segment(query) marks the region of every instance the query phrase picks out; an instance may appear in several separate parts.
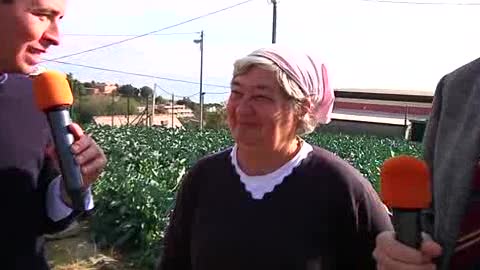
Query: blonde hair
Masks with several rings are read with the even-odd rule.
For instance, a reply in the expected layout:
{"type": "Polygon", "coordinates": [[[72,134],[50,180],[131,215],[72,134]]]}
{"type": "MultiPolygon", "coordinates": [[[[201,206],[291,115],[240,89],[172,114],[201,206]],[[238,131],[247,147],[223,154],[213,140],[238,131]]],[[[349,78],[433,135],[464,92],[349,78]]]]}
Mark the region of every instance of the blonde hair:
{"type": "Polygon", "coordinates": [[[316,118],[309,109],[305,114],[305,104],[309,101],[310,97],[305,95],[298,84],[294,81],[282,70],[273,62],[270,60],[262,57],[254,56],[247,56],[237,60],[234,64],[233,78],[246,73],[254,66],[260,67],[270,71],[274,72],[281,89],[291,100],[291,105],[296,115],[300,115],[302,116],[299,120],[295,133],[298,135],[302,135],[310,133],[314,130],[318,122],[316,118]]]}

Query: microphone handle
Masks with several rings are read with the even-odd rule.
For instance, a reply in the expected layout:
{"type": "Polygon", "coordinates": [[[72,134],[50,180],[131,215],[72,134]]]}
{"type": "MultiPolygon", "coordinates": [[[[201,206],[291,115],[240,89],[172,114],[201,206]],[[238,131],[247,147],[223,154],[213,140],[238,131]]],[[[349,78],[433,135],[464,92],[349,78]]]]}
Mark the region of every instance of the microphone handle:
{"type": "Polygon", "coordinates": [[[63,108],[54,110],[47,112],[47,118],[49,123],[55,146],[56,151],[58,158],[63,180],[68,194],[72,202],[73,210],[84,211],[85,209],[85,205],[84,201],[86,193],[83,189],[83,180],[80,167],[75,160],[70,148],[74,141],[74,136],[69,131],[68,127],[72,122],[67,108],[63,108]]]}
{"type": "Polygon", "coordinates": [[[396,234],[396,239],[402,243],[412,248],[419,249],[422,241],[421,232],[421,215],[419,209],[403,209],[393,208],[393,224],[396,234]]]}

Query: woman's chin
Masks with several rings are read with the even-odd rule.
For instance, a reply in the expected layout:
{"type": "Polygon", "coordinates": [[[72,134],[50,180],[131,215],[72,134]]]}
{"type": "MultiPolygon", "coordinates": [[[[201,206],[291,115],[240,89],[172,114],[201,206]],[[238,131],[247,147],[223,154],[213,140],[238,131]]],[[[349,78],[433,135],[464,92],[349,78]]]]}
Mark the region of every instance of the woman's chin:
{"type": "Polygon", "coordinates": [[[257,148],[261,143],[261,139],[257,136],[249,136],[242,135],[238,136],[235,136],[235,143],[241,147],[252,148],[257,148]]]}

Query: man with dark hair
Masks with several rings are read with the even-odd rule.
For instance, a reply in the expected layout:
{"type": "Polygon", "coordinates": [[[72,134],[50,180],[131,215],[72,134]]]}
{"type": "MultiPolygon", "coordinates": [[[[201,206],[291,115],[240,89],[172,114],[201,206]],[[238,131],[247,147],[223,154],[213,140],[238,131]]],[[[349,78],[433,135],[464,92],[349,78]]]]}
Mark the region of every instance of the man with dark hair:
{"type": "Polygon", "coordinates": [[[28,74],[33,71],[34,67],[40,62],[41,55],[47,52],[48,48],[53,45],[59,45],[59,22],[63,16],[65,7],[65,0],[3,0],[0,3],[0,72],[19,72],[28,74]]]}
{"type": "MultiPolygon", "coordinates": [[[[50,131],[45,115],[36,108],[33,97],[32,82],[28,75],[34,71],[42,56],[51,45],[59,45],[59,35],[58,24],[64,13],[66,0],[0,0],[0,167],[0,179],[2,186],[0,190],[0,201],[2,217],[0,241],[7,250],[2,252],[0,269],[37,270],[49,269],[44,253],[44,234],[57,232],[67,227],[78,214],[71,209],[71,201],[66,191],[53,149],[50,131]]],[[[72,124],[70,128],[73,134],[79,138],[72,146],[72,152],[81,169],[87,195],[85,204],[90,210],[93,206],[90,187],[98,178],[106,163],[106,158],[103,152],[89,135],[83,135],[78,125],[72,124]]]]}

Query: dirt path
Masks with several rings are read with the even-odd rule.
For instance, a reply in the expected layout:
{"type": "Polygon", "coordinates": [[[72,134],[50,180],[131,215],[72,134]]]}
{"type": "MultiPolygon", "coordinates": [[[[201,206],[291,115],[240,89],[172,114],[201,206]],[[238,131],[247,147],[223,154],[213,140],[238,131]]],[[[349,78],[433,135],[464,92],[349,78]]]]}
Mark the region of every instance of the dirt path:
{"type": "Polygon", "coordinates": [[[65,235],[61,236],[61,239],[48,239],[46,245],[46,255],[53,270],[133,270],[132,266],[118,259],[120,257],[112,251],[98,250],[96,246],[91,239],[91,234],[89,228],[89,224],[88,220],[81,220],[74,229],[65,235]]]}

